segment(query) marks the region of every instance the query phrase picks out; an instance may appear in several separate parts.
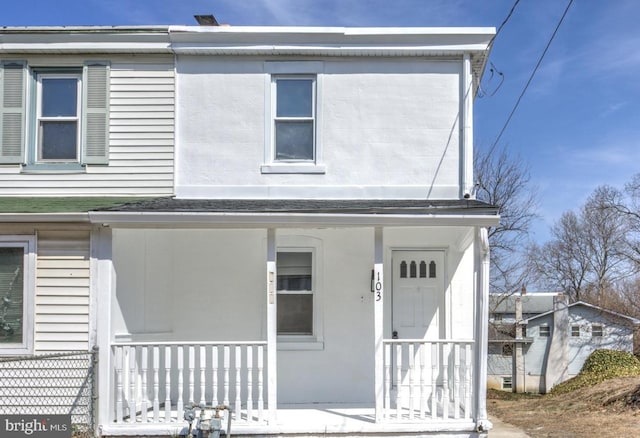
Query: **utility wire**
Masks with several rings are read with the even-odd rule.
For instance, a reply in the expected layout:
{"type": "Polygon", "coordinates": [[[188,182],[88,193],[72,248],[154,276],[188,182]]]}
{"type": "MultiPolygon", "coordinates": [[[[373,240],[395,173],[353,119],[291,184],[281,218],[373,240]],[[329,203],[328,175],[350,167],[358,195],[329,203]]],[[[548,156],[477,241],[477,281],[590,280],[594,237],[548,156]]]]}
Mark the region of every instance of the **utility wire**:
{"type": "Polygon", "coordinates": [[[570,0],[552,34],[544,50],[530,76],[522,91],[501,130],[496,139],[489,150],[488,155],[491,155],[496,146],[511,120],[517,109],[522,99],[534,77],[559,29],[574,0],[570,0]]]}
{"type": "Polygon", "coordinates": [[[506,17],[498,28],[496,32],[488,44],[489,48],[491,47],[494,41],[499,34],[502,29],[509,20],[511,17],[516,7],[520,1],[521,0],[515,0],[515,1],[506,17]]]}
{"type": "MultiPolygon", "coordinates": [[[[478,84],[478,96],[482,98],[483,97],[492,97],[499,90],[502,85],[504,81],[504,74],[500,71],[491,62],[491,75],[487,82],[489,84],[494,76],[494,72],[498,74],[500,78],[499,84],[494,88],[493,92],[489,93],[485,91],[481,84],[478,84]]],[[[515,1],[506,17],[500,25],[494,35],[491,39],[488,44],[488,50],[490,51],[495,40],[499,33],[509,20],[513,14],[520,0],[515,0],[515,1]]]]}

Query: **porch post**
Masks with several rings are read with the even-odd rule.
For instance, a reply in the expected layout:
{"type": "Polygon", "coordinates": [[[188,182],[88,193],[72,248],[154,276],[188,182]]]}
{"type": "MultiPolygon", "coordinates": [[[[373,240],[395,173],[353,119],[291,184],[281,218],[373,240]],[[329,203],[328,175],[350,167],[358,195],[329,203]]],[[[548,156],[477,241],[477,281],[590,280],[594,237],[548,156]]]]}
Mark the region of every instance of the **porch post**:
{"type": "Polygon", "coordinates": [[[266,268],[267,277],[266,279],[267,303],[266,307],[267,331],[267,404],[269,423],[273,424],[277,422],[277,313],[276,274],[276,252],[275,229],[269,228],[267,231],[267,264],[266,268]]]}
{"type": "Polygon", "coordinates": [[[488,343],[488,321],[489,315],[488,304],[490,256],[490,251],[488,237],[488,230],[483,227],[476,227],[476,266],[478,270],[476,290],[476,334],[475,338],[476,352],[476,377],[475,388],[476,392],[475,396],[477,409],[476,412],[476,427],[479,432],[487,432],[493,427],[488,418],[486,406],[486,394],[488,343]]]}
{"type": "Polygon", "coordinates": [[[375,398],[375,418],[376,422],[382,422],[384,415],[384,356],[383,333],[383,305],[384,291],[383,268],[384,251],[383,250],[383,229],[380,227],[376,227],[374,233],[374,269],[373,273],[374,277],[372,283],[374,291],[374,363],[375,367],[374,374],[375,398]]]}
{"type": "Polygon", "coordinates": [[[94,422],[98,437],[100,425],[111,423],[113,410],[112,406],[114,391],[112,384],[111,343],[111,300],[115,293],[115,286],[112,255],[112,229],[107,226],[97,226],[92,229],[90,244],[90,296],[94,297],[91,302],[92,307],[90,311],[90,347],[98,346],[98,368],[95,372],[94,378],[98,378],[98,395],[98,406],[94,422]]]}

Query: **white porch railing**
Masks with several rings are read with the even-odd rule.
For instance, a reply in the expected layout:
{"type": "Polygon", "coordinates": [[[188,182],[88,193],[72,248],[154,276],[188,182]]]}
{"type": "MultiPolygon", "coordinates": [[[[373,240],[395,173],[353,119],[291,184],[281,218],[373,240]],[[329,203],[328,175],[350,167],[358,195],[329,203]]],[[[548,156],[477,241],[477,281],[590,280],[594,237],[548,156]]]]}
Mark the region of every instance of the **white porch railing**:
{"type": "Polygon", "coordinates": [[[221,343],[211,342],[193,343],[171,342],[167,343],[127,342],[114,344],[112,348],[115,377],[114,411],[116,423],[183,423],[183,411],[186,404],[204,404],[208,406],[227,405],[232,409],[234,422],[261,423],[266,422],[266,341],[221,343]]]}
{"type": "Polygon", "coordinates": [[[428,341],[415,339],[401,340],[384,340],[384,392],[383,413],[385,421],[409,421],[430,419],[435,420],[472,419],[473,341],[459,340],[446,340],[428,341]]]}

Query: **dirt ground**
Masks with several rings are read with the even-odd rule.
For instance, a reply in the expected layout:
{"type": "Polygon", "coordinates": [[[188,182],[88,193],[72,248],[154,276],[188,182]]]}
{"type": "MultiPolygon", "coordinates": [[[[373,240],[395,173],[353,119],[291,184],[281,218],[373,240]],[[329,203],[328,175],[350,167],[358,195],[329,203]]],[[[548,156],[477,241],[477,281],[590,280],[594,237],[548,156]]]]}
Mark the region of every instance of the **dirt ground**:
{"type": "Polygon", "coordinates": [[[515,394],[489,390],[487,405],[489,413],[524,430],[533,438],[551,437],[576,438],[596,437],[603,438],[640,437],[640,377],[628,377],[611,379],[589,388],[584,388],[567,394],[557,395],[545,395],[515,394]]]}

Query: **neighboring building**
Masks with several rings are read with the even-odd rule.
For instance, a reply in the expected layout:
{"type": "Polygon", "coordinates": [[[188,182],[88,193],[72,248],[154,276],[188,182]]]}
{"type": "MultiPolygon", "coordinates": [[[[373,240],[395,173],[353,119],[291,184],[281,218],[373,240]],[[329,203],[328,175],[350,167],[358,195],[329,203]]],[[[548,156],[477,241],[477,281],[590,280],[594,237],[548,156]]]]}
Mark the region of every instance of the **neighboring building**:
{"type": "Polygon", "coordinates": [[[498,296],[491,296],[491,306],[488,376],[488,386],[492,388],[522,392],[544,393],[550,391],[552,387],[578,374],[588,356],[597,349],[610,349],[634,352],[634,334],[640,324],[640,320],[623,315],[583,302],[577,302],[569,305],[563,293],[531,293],[523,295],[512,296],[505,300],[498,296]],[[517,317],[521,306],[523,318],[517,317]],[[516,332],[516,327],[521,327],[520,337],[516,332]]]}
{"type": "Polygon", "coordinates": [[[3,288],[14,296],[14,337],[0,345],[5,355],[99,348],[98,426],[102,435],[171,435],[185,426],[182,409],[190,402],[233,407],[233,434],[303,434],[481,436],[490,428],[485,405],[489,258],[487,227],[498,224],[498,209],[473,199],[473,101],[495,30],[484,28],[330,28],[170,26],[156,27],[0,28],[0,71],[2,124],[0,206],[3,288]],[[21,284],[8,278],[17,271],[21,284]]]}

